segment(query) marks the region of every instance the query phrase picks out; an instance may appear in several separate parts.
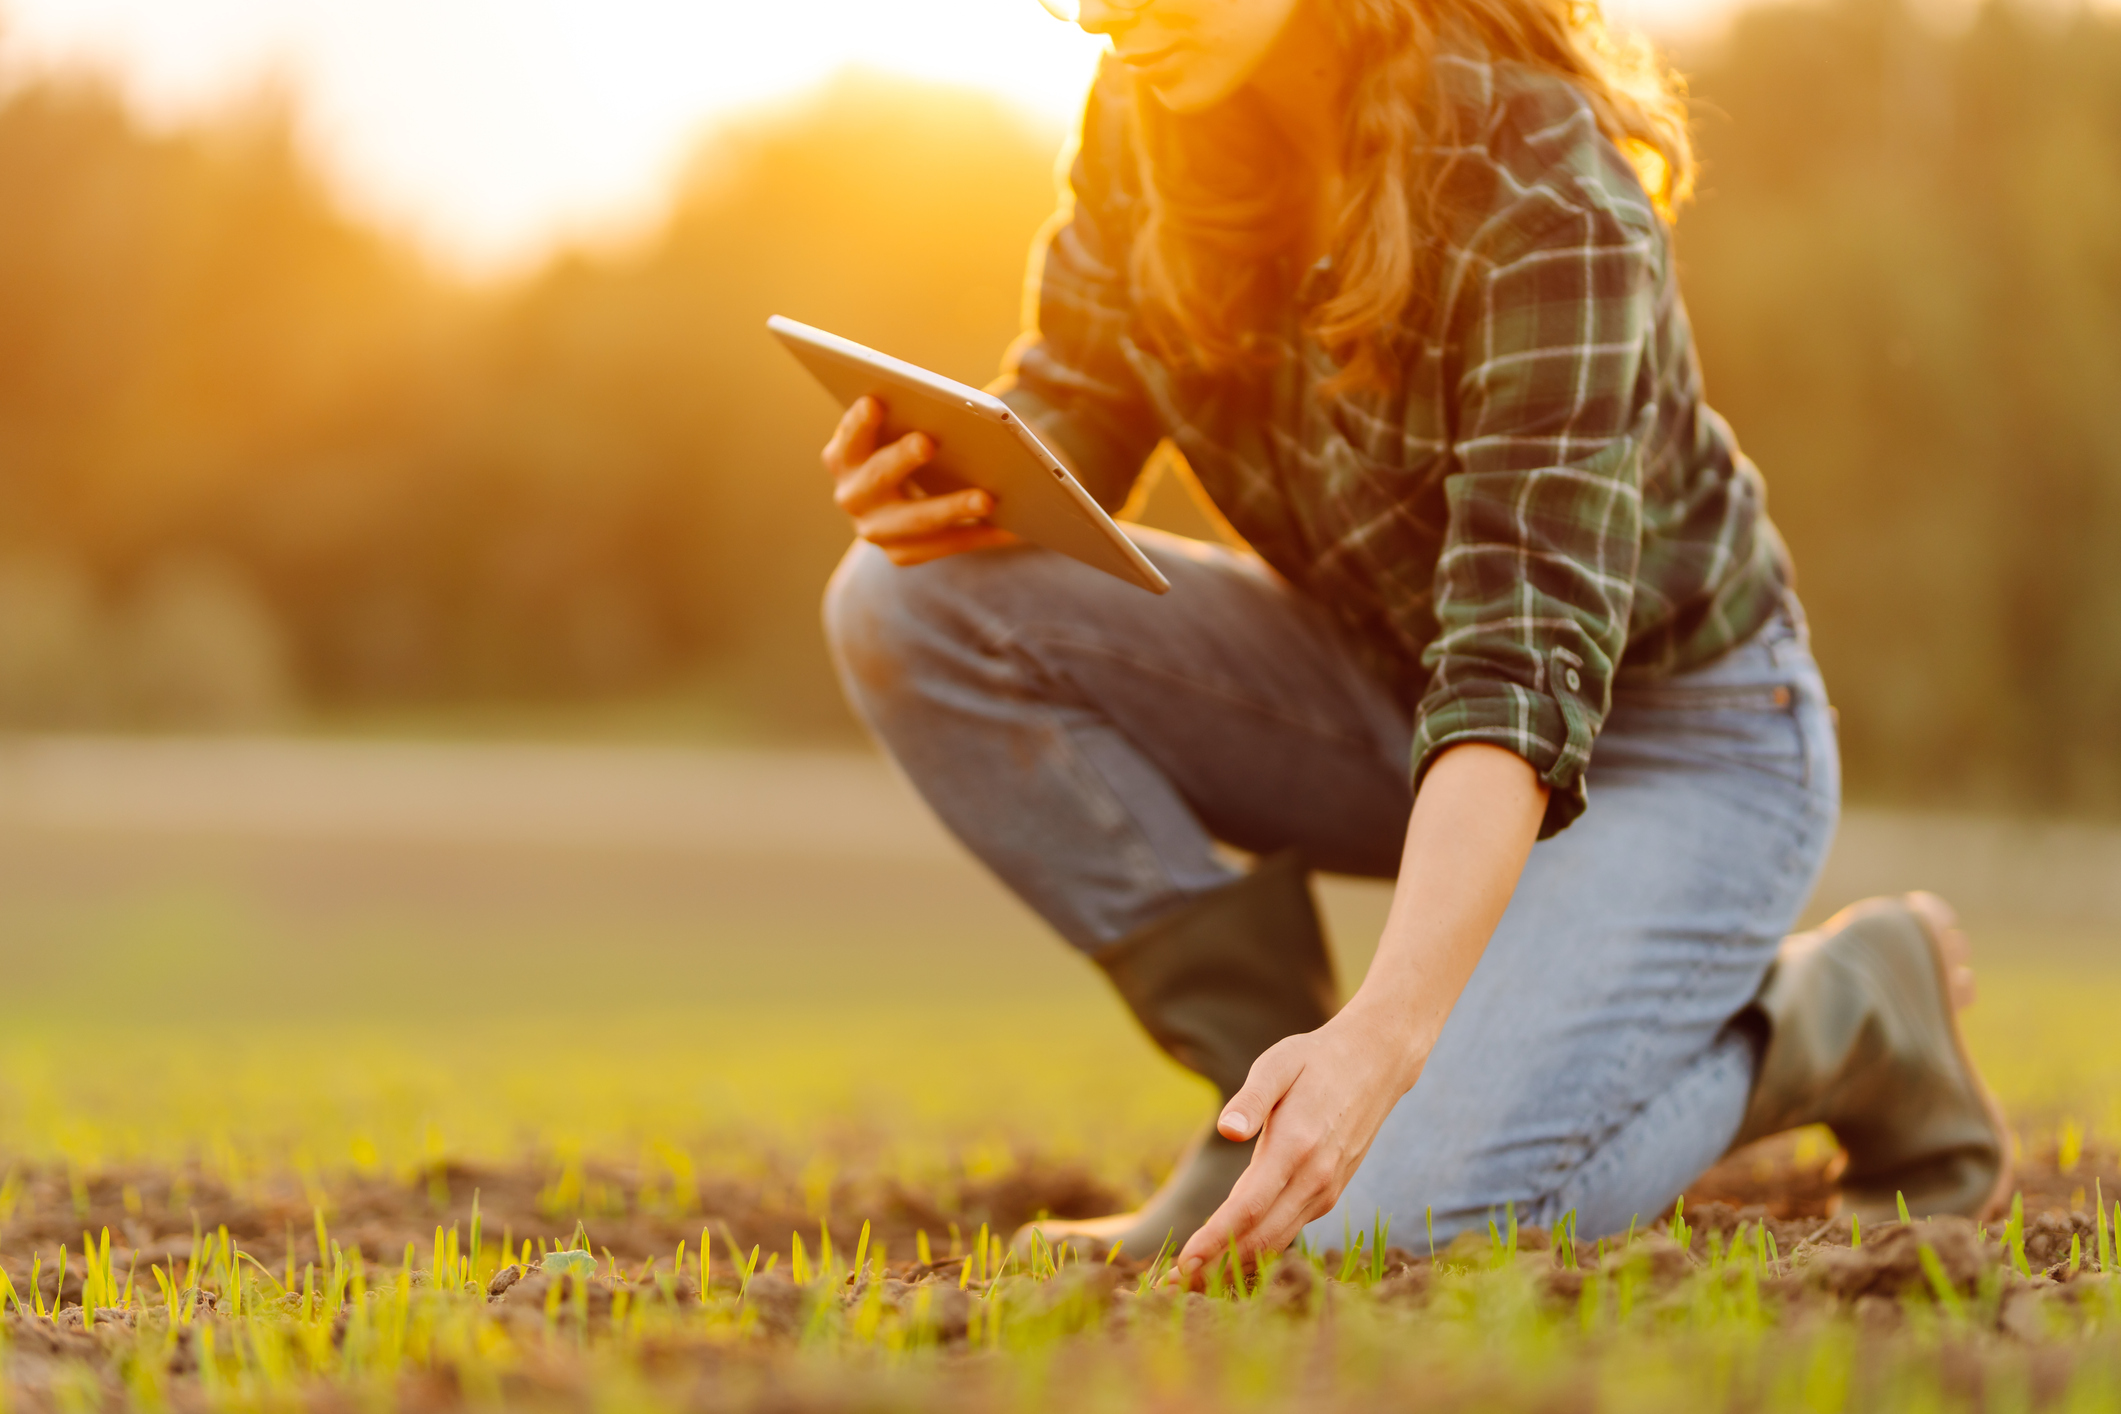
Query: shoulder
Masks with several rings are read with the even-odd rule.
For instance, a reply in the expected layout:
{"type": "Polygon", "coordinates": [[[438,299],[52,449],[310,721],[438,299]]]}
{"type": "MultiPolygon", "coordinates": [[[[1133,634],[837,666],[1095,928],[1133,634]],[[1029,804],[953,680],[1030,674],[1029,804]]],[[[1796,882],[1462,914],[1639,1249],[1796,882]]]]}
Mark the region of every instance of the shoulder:
{"type": "Polygon", "coordinates": [[[1567,78],[1525,63],[1493,59],[1477,42],[1459,39],[1441,46],[1433,64],[1434,108],[1450,140],[1437,144],[1435,158],[1445,165],[1446,243],[1483,265],[1505,264],[1545,249],[1585,246],[1634,248],[1653,263],[1662,263],[1669,235],[1631,160],[1600,127],[1589,97],[1567,78]]]}

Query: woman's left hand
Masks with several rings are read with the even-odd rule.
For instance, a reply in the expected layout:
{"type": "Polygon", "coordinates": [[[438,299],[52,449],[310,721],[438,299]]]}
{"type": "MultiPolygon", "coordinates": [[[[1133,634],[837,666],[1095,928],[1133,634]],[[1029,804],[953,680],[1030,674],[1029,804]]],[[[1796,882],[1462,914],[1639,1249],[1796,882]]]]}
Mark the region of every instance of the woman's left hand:
{"type": "Polygon", "coordinates": [[[1548,790],[1526,760],[1500,747],[1470,741],[1439,752],[1420,786],[1410,821],[1391,912],[1361,989],[1336,1016],[1313,1032],[1285,1039],[1261,1054],[1218,1120],[1218,1130],[1231,1141],[1260,1136],[1252,1160],[1227,1199],[1181,1249],[1172,1279],[1192,1286],[1233,1247],[1245,1267],[1292,1241],[1305,1223],[1331,1211],[1392,1109],[1414,1085],[1509,901],[1543,819],[1548,790]]]}
{"type": "Polygon", "coordinates": [[[1234,1250],[1241,1265],[1251,1267],[1262,1254],[1286,1247],[1309,1221],[1330,1211],[1360,1164],[1388,1114],[1418,1077],[1429,1046],[1410,1033],[1405,1017],[1389,1018],[1361,1005],[1358,999],[1316,1031],[1284,1039],[1258,1057],[1244,1086],[1221,1111],[1217,1130],[1232,1141],[1261,1136],[1251,1161],[1228,1198],[1179,1252],[1171,1280],[1197,1286],[1210,1266],[1234,1250]]]}

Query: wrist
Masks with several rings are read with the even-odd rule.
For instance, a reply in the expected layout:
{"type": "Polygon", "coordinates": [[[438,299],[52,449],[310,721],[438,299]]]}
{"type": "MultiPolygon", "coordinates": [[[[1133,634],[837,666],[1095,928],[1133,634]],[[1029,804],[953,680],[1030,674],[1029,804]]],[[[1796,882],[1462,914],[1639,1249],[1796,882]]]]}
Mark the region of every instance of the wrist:
{"type": "Polygon", "coordinates": [[[1387,1059],[1392,1070],[1403,1082],[1403,1089],[1410,1089],[1421,1071],[1440,1031],[1440,1018],[1432,1022],[1411,999],[1388,997],[1367,986],[1360,988],[1334,1019],[1364,1038],[1365,1045],[1387,1059]]]}

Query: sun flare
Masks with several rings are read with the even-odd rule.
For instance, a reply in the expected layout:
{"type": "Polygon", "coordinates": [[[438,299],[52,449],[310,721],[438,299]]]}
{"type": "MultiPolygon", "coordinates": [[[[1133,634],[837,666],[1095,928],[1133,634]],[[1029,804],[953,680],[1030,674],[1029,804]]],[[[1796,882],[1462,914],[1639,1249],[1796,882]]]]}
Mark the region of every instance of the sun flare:
{"type": "Polygon", "coordinates": [[[651,215],[704,130],[734,111],[795,95],[852,66],[985,89],[1059,131],[1080,100],[1101,44],[1023,0],[817,0],[745,5],[677,0],[372,0],[356,5],[304,0],[0,0],[0,48],[12,70],[58,62],[114,74],[146,113],[173,122],[272,86],[293,92],[310,140],[358,208],[417,235],[442,254],[473,269],[511,266],[535,257],[557,237],[627,227],[651,215]]]}

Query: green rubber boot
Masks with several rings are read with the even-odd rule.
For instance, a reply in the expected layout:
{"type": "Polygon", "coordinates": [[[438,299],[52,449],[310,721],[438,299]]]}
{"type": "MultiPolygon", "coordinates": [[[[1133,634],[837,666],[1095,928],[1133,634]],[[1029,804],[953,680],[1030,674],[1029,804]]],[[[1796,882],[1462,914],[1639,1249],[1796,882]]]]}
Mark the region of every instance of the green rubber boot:
{"type": "Polygon", "coordinates": [[[1964,1044],[1951,994],[1951,961],[1938,937],[1905,897],[1870,899],[1842,911],[1816,932],[1788,938],[1745,1019],[1765,1036],[1749,1108],[1733,1148],[1803,1124],[1830,1126],[1848,1156],[1841,1178],[1842,1208],[1869,1222],[1893,1220],[1902,1196],[1912,1217],[1952,1213],[1980,1218],[1994,1212],[2007,1196],[2011,1179],[2010,1136],[2004,1115],[1977,1072],[1964,1044]]]}
{"type": "MultiPolygon", "coordinates": [[[[1304,868],[1295,854],[1287,852],[1262,861],[1245,877],[1199,899],[1180,912],[1102,950],[1094,957],[1152,1039],[1180,1064],[1210,1080],[1225,1105],[1242,1086],[1256,1058],[1279,1040],[1321,1027],[1337,1007],[1337,988],[1304,868]]],[[[1139,1211],[1088,1220],[1045,1220],[1024,1226],[1014,1240],[1022,1251],[1035,1231],[1054,1247],[1066,1240],[1081,1252],[1104,1252],[1123,1241],[1128,1254],[1151,1257],[1167,1242],[1175,1251],[1220,1207],[1249,1162],[1254,1142],[1223,1139],[1211,1121],[1182,1154],[1168,1180],[1139,1211]]]]}

